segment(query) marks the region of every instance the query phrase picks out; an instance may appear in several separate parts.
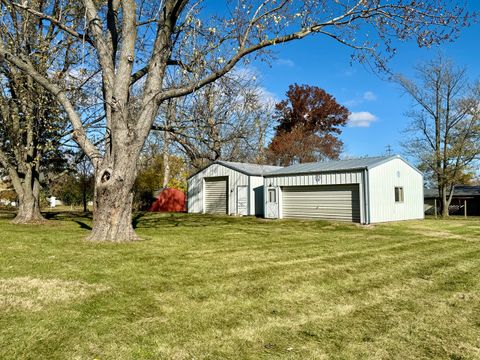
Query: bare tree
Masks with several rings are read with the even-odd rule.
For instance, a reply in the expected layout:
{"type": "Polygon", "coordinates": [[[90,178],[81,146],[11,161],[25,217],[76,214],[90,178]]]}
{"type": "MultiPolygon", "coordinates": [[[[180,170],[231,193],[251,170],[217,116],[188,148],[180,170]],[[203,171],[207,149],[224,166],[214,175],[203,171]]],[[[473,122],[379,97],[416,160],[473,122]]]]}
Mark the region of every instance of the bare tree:
{"type": "Polygon", "coordinates": [[[262,153],[265,143],[266,133],[272,126],[273,101],[263,93],[253,75],[247,71],[239,73],[230,74],[181,99],[175,100],[175,106],[171,107],[171,101],[168,102],[164,119],[161,115],[154,124],[154,128],[163,130],[169,134],[169,139],[180,152],[186,156],[194,169],[198,169],[214,160],[249,161],[257,162],[263,160],[257,156],[262,153]]]}
{"type": "Polygon", "coordinates": [[[431,181],[437,186],[441,201],[441,212],[444,217],[449,215],[448,209],[453,195],[454,186],[460,182],[473,164],[480,159],[480,86],[470,84],[467,79],[465,69],[456,67],[450,60],[439,57],[432,61],[416,67],[417,78],[415,82],[402,76],[397,76],[397,81],[412,98],[414,102],[414,108],[406,114],[413,120],[407,130],[408,139],[403,145],[407,154],[417,159],[420,168],[424,170],[431,181]]]}
{"type": "Polygon", "coordinates": [[[90,240],[119,241],[137,239],[131,221],[132,188],[136,177],[136,163],[162,103],[172,98],[185,96],[213,82],[233,69],[240,60],[253,53],[259,53],[272,46],[304,38],[313,34],[333,39],[351,48],[360,60],[365,60],[369,54],[377,65],[384,66],[383,59],[393,52],[391,40],[415,38],[420,46],[427,46],[449,38],[464,24],[466,15],[464,8],[445,0],[394,0],[367,0],[345,1],[307,0],[299,1],[279,0],[244,0],[224,2],[215,14],[201,6],[203,1],[173,0],[156,1],[114,0],[103,1],[85,0],[75,2],[76,6],[65,7],[63,1],[47,0],[45,9],[55,9],[49,13],[42,12],[26,3],[2,0],[2,14],[10,7],[38,16],[41,21],[54,23],[60,31],[55,35],[57,40],[77,39],[77,50],[83,52],[85,61],[82,71],[101,75],[101,100],[105,122],[104,141],[99,147],[89,137],[78,108],[73,105],[67,89],[52,81],[33,67],[34,56],[23,57],[11,51],[4,41],[0,44],[0,58],[26,73],[58,99],[74,128],[73,137],[92,161],[96,170],[96,192],[93,227],[90,240]],[[137,106],[133,106],[130,99],[133,93],[139,94],[137,106]],[[167,74],[178,81],[166,83],[167,74]],[[85,18],[85,22],[78,24],[76,20],[85,18]]]}
{"type": "MultiPolygon", "coordinates": [[[[44,220],[40,212],[40,191],[42,184],[48,180],[48,176],[59,171],[67,163],[61,148],[63,138],[68,132],[68,122],[54,94],[41,87],[29,76],[10,63],[4,61],[0,66],[0,167],[4,167],[10,179],[19,201],[18,211],[14,223],[36,223],[44,220]]],[[[35,15],[23,12],[18,12],[16,8],[2,8],[10,14],[9,20],[4,19],[0,25],[0,36],[5,47],[18,57],[26,57],[31,53],[35,60],[32,65],[37,73],[49,78],[47,69],[55,57],[62,56],[68,51],[69,43],[59,44],[50,52],[44,51],[55,39],[55,25],[51,23],[47,26],[42,26],[35,15]]],[[[32,2],[32,6],[42,11],[42,2],[32,2]]],[[[56,75],[56,82],[61,80],[64,74],[60,73],[56,75]]],[[[67,60],[63,63],[67,67],[67,60]]]]}

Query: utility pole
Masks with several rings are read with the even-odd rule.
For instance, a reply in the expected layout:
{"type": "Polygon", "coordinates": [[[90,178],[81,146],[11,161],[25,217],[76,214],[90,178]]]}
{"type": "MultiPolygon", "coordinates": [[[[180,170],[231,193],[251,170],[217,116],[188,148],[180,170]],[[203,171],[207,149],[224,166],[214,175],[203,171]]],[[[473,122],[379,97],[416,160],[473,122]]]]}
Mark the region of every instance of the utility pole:
{"type": "Polygon", "coordinates": [[[392,154],[392,149],[391,145],[388,144],[386,147],[386,152],[387,156],[391,156],[392,154]]]}

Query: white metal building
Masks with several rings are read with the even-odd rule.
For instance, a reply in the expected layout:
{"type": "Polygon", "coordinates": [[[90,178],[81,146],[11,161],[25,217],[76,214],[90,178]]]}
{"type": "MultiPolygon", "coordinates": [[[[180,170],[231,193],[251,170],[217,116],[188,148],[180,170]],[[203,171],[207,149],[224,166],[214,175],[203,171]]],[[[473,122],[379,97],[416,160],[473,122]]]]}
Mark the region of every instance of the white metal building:
{"type": "Polygon", "coordinates": [[[216,161],[204,169],[191,176],[188,180],[188,188],[187,207],[189,213],[211,213],[237,215],[249,215],[264,216],[264,196],[263,175],[267,172],[279,169],[281,167],[222,161],[216,161]]]}
{"type": "Polygon", "coordinates": [[[264,178],[265,192],[265,218],[310,218],[357,222],[364,224],[411,219],[420,219],[424,218],[423,197],[423,177],[422,173],[399,156],[379,157],[312,163],[298,164],[276,170],[266,174],[264,178]]]}

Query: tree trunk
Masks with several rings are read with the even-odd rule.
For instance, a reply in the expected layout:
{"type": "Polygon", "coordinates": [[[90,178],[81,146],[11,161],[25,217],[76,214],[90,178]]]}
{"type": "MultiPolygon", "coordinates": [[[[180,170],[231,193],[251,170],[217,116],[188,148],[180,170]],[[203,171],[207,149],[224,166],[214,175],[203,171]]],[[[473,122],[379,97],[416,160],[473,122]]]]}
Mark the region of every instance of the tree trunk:
{"type": "MultiPolygon", "coordinates": [[[[169,159],[170,153],[169,154],[170,138],[170,133],[166,130],[164,133],[163,156],[163,166],[164,170],[162,187],[165,188],[167,187],[170,180],[170,163],[169,159]]],[[[170,99],[167,104],[167,109],[165,126],[167,130],[172,124],[175,124],[176,116],[176,106],[177,102],[173,99],[170,99]]]]}
{"type": "Polygon", "coordinates": [[[164,172],[163,177],[163,188],[167,187],[170,180],[170,172],[169,151],[169,140],[170,142],[168,130],[167,132],[166,130],[164,133],[164,138],[163,159],[163,168],[164,172]]]}
{"type": "Polygon", "coordinates": [[[449,215],[449,208],[451,197],[452,196],[447,196],[447,190],[445,186],[442,189],[441,195],[442,207],[442,211],[441,213],[442,217],[448,217],[449,215]]]}
{"type": "Polygon", "coordinates": [[[82,196],[83,212],[86,213],[88,209],[87,208],[87,180],[85,174],[82,174],[81,182],[82,184],[82,196]]]}
{"type": "Polygon", "coordinates": [[[16,224],[35,224],[40,223],[45,221],[45,219],[42,215],[40,211],[40,203],[39,199],[40,187],[39,183],[35,180],[33,187],[26,183],[21,184],[22,190],[17,192],[19,200],[19,205],[17,214],[15,218],[12,222],[16,224]]]}
{"type": "Polygon", "coordinates": [[[116,165],[114,171],[112,167],[97,171],[95,175],[95,193],[92,231],[88,239],[92,241],[103,241],[118,242],[138,240],[137,236],[132,225],[132,217],[133,187],[137,173],[133,154],[122,153],[115,156],[119,161],[116,165]]]}

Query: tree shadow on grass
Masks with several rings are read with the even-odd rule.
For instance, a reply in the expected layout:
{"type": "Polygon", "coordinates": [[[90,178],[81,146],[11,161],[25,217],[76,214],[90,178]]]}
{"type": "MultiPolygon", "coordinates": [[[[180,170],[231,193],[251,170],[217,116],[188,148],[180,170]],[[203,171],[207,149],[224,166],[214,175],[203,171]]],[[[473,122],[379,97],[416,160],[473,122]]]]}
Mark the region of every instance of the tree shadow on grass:
{"type": "Polygon", "coordinates": [[[15,218],[16,214],[16,212],[11,210],[6,210],[0,209],[0,219],[6,219],[11,220],[15,218]]]}
{"type": "Polygon", "coordinates": [[[48,220],[72,220],[80,218],[83,219],[87,219],[91,220],[93,216],[94,215],[90,212],[84,213],[85,212],[75,211],[53,211],[49,210],[51,211],[42,212],[43,216],[48,220]]]}
{"type": "Polygon", "coordinates": [[[77,220],[72,220],[76,223],[83,229],[90,230],[92,230],[92,227],[84,222],[77,220]]]}
{"type": "Polygon", "coordinates": [[[135,216],[133,222],[135,228],[141,228],[145,229],[152,228],[179,227],[183,226],[194,227],[219,226],[237,225],[240,223],[245,226],[257,224],[263,220],[253,217],[242,217],[242,218],[231,216],[221,215],[190,214],[179,212],[144,212],[135,216]]]}
{"type": "Polygon", "coordinates": [[[70,221],[78,224],[82,229],[91,230],[93,229],[88,223],[93,219],[93,214],[90,212],[85,213],[81,211],[67,211],[63,210],[55,211],[50,210],[43,212],[45,218],[50,221],[70,221]]]}
{"type": "Polygon", "coordinates": [[[145,214],[145,212],[139,212],[133,216],[132,223],[133,228],[136,229],[138,225],[138,224],[142,218],[145,214]]]}

